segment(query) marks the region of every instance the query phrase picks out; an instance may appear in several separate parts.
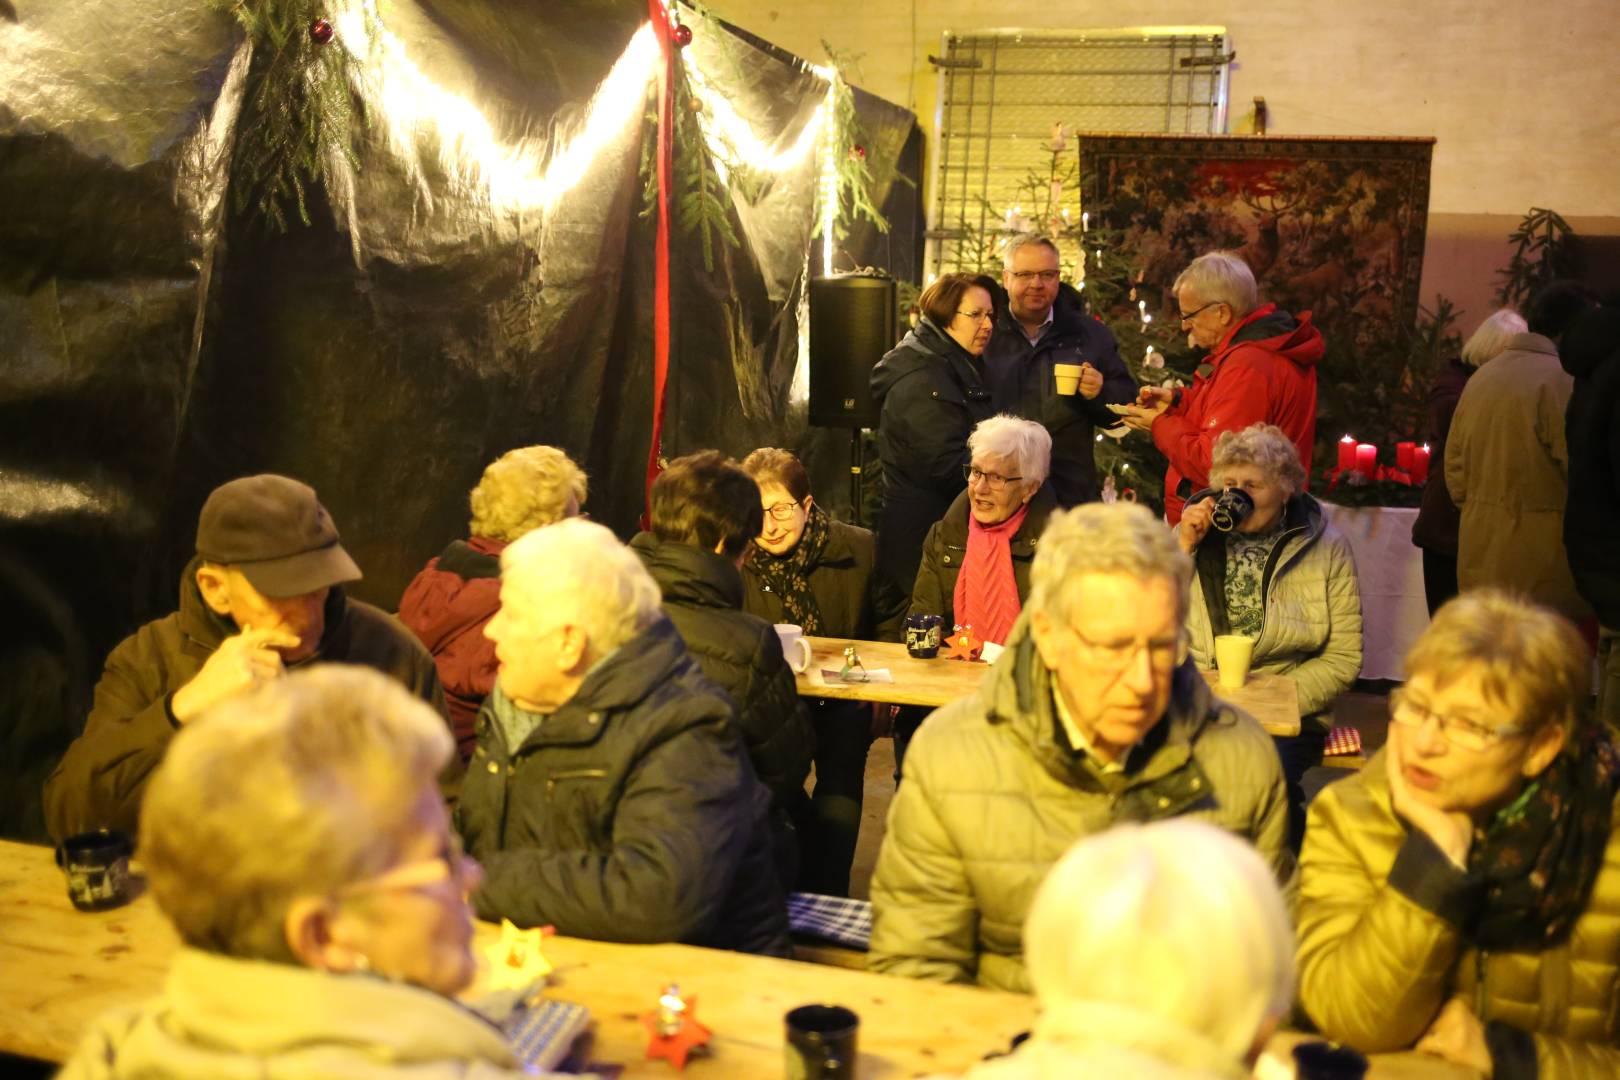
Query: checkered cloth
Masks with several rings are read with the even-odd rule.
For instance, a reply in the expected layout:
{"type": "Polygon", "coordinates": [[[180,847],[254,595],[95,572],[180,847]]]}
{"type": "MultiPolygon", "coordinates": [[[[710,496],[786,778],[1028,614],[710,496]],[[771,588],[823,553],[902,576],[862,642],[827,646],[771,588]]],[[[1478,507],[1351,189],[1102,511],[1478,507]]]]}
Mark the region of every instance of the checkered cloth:
{"type": "Polygon", "coordinates": [[[872,930],[872,907],[868,901],[819,894],[795,892],[789,895],[787,905],[790,928],[793,933],[828,941],[862,951],[867,950],[872,930]]]}
{"type": "Polygon", "coordinates": [[[1363,746],[1359,730],[1345,726],[1338,726],[1331,729],[1327,737],[1324,748],[1324,756],[1356,755],[1362,753],[1363,746]]]}

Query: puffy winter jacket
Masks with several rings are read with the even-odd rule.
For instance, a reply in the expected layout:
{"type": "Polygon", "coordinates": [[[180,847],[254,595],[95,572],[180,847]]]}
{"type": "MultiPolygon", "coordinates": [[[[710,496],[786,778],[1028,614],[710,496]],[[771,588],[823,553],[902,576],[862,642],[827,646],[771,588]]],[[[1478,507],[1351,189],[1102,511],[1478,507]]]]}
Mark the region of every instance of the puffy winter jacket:
{"type": "Polygon", "coordinates": [[[455,541],[425,566],[406,588],[399,605],[398,618],[417,635],[435,659],[460,754],[465,760],[476,746],[475,725],[478,710],[493,687],[499,665],[492,642],[482,632],[500,606],[500,555],[507,543],[476,536],[468,541],[455,541]]]}
{"type": "MultiPolygon", "coordinates": [[[[44,797],[47,828],[57,838],[100,827],[135,833],[145,784],[162,759],[178,724],[170,710],[173,694],[192,680],[223,641],[239,631],[232,621],[208,608],[194,579],[198,561],[194,558],[182,574],[178,611],[148,623],[118,645],[108,657],[83,734],[76,739],[46,783],[44,797]]],[[[446,708],[433,660],[419,641],[393,617],[362,601],[349,599],[341,587],[333,587],[328,595],[320,650],[301,665],[326,661],[368,665],[392,677],[443,714],[446,708]]],[[[445,780],[451,784],[460,767],[458,761],[445,780]]]]}
{"type": "Polygon", "coordinates": [[[1481,885],[1454,867],[1422,834],[1410,832],[1393,810],[1382,750],[1355,776],[1327,787],[1312,803],[1302,852],[1298,909],[1300,1002],[1324,1035],[1369,1053],[1412,1047],[1448,999],[1460,996],[1486,1025],[1498,1080],[1573,1080],[1620,1075],[1620,827],[1620,802],[1611,824],[1605,860],[1586,908],[1566,942],[1543,952],[1483,953],[1471,947],[1460,929],[1481,885]]]}
{"type": "Polygon", "coordinates": [[[1178,524],[1186,496],[1208,485],[1214,442],[1223,431],[1242,429],[1261,422],[1278,425],[1295,445],[1309,476],[1316,425],[1316,363],[1325,355],[1325,342],[1305,311],[1296,318],[1267,303],[1244,317],[1212,352],[1190,386],[1180,392],[1178,399],[1152,426],[1152,440],[1169,461],[1164,488],[1167,520],[1178,524]]]}
{"type": "Polygon", "coordinates": [[[1190,662],[1175,672],[1167,714],[1132,753],[1125,773],[1100,778],[1068,744],[1053,706],[1053,680],[1030,638],[1027,613],[1017,622],[1004,654],[986,675],[976,696],[949,705],[928,716],[910,745],[872,882],[874,921],[868,968],[906,976],[1028,992],[1022,957],[1022,926],[1035,891],[1052,865],[1078,839],[1124,821],[1143,821],[1182,815],[1205,819],[1254,841],[1281,879],[1287,879],[1293,860],[1286,847],[1286,800],[1280,764],[1271,740],[1252,717],[1215,698],[1190,662]]]}
{"type": "Polygon", "coordinates": [[[661,541],[649,533],[640,533],[630,543],[662,591],[664,609],[707,678],[730,696],[736,707],[736,723],[757,774],[781,805],[801,796],[814,751],[814,734],[778,637],[770,623],[742,611],[743,584],[736,566],[722,557],[687,544],[661,541]]]}
{"type": "Polygon", "coordinates": [[[926,318],[874,366],[870,379],[873,398],[880,410],[878,441],[884,484],[883,504],[877,531],[877,567],[886,587],[906,597],[916,577],[924,536],[967,485],[962,469],[971,461],[966,442],[976,424],[995,413],[985,381],[983,364],[926,318]]]}
{"type": "Polygon", "coordinates": [[[532,926],[549,924],[565,935],[637,943],[676,942],[785,956],[788,947],[785,903],[777,878],[766,817],[770,796],[756,778],[732,723],[732,703],[700,672],[670,620],[662,619],[598,662],[570,700],[538,724],[513,753],[493,712],[501,691],[495,690],[479,715],[478,742],[455,818],[468,850],[483,865],[484,883],[472,900],[481,917],[532,926]]]}
{"type": "Polygon", "coordinates": [[[996,326],[983,358],[995,411],[1038,421],[1046,427],[1053,441],[1049,483],[1060,507],[1069,507],[1099,498],[1095,464],[1095,429],[1115,426],[1119,420],[1105,406],[1134,402],[1138,387],[1119,355],[1115,338],[1106,326],[1086,313],[1079,292],[1064,283],[1053,305],[1052,321],[1034,344],[1008,309],[1004,292],[996,291],[996,326]],[[1053,365],[1089,363],[1103,375],[1103,386],[1095,399],[1057,393],[1053,365]]]}
{"type": "MultiPolygon", "coordinates": [[[[1305,493],[1291,499],[1285,509],[1284,531],[1273,550],[1262,579],[1263,621],[1251,662],[1252,671],[1290,675],[1295,680],[1302,722],[1330,728],[1332,703],[1354,683],[1362,664],[1362,615],[1358,579],[1350,544],[1326,520],[1319,502],[1305,493]]],[[[1231,632],[1225,605],[1225,535],[1211,530],[1196,553],[1194,582],[1187,624],[1193,656],[1200,667],[1214,668],[1214,636],[1231,632]]]]}
{"type": "MultiPolygon", "coordinates": [[[[950,633],[955,620],[954,595],[968,541],[970,507],[968,495],[964,490],[942,519],[930,529],[924,545],[923,558],[913,590],[908,614],[941,614],[946,635],[950,633]]],[[[1021,602],[1028,598],[1030,586],[1030,570],[1040,538],[1052,513],[1059,508],[1050,485],[1043,485],[1030,500],[1028,513],[1009,543],[1017,592],[1021,602]]]]}

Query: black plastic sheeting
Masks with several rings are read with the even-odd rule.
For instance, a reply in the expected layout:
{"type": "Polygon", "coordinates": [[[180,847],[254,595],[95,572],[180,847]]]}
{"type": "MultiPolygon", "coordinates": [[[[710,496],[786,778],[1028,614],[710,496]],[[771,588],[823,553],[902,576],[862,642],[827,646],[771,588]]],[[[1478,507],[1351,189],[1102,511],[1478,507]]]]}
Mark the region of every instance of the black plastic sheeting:
{"type": "MultiPolygon", "coordinates": [[[[431,146],[414,155],[388,139],[390,98],[373,99],[352,193],[311,199],[312,228],[294,222],[285,235],[231,209],[231,150],[255,67],[234,22],[195,0],[0,0],[0,611],[0,834],[40,837],[39,785],[81,723],[105,653],[140,622],[173,609],[180,568],[191,552],[196,514],[209,489],[234,476],[265,470],[294,474],[316,486],[367,577],[352,592],[391,609],[414,571],[466,527],[466,495],[487,462],[511,447],[542,441],[566,448],[591,474],[590,513],[626,536],[641,512],[651,413],[653,224],[640,213],[647,98],[553,211],[495,205],[475,182],[451,173],[431,146]]],[[[824,503],[847,503],[848,433],[809,430],[791,390],[815,175],[808,165],[733,210],[741,242],[706,273],[694,239],[675,228],[674,341],[664,443],[668,456],[712,446],[737,454],[770,442],[806,453],[824,503]]],[[[502,143],[544,146],[567,136],[646,15],[642,3],[579,0],[391,0],[384,22],[428,82],[473,104],[502,143]]],[[[715,41],[693,41],[714,82],[759,131],[795,132],[821,102],[824,86],[792,58],[740,33],[715,41]]],[[[856,228],[839,265],[870,263],[915,278],[922,230],[915,186],[894,182],[885,194],[892,234],[856,228]]],[[[873,166],[918,177],[921,141],[910,113],[857,91],[873,166]]]]}

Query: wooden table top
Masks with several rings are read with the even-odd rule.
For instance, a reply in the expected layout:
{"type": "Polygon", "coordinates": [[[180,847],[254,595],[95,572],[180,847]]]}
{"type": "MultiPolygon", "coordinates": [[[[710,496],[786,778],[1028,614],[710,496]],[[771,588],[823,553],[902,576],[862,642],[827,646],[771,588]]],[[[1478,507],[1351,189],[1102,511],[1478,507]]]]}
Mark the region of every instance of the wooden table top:
{"type": "MultiPolygon", "coordinates": [[[[945,659],[944,648],[936,659],[922,660],[911,657],[902,643],[807,636],[812,648],[812,662],[805,672],[796,674],[796,686],[800,696],[922,706],[936,708],[976,693],[980,683],[990,669],[990,665],[945,659]],[[888,669],[894,681],[847,684],[826,682],[821,673],[823,669],[838,671],[843,665],[843,649],[853,643],[866,669],[888,669]]],[[[1252,714],[1268,733],[1278,736],[1298,735],[1301,725],[1295,681],[1288,675],[1252,673],[1243,689],[1232,692],[1215,687],[1215,694],[1252,714]]],[[[1213,687],[1214,672],[1201,672],[1213,687]]]]}
{"type": "MultiPolygon", "coordinates": [[[[815,1002],[844,1004],[861,1016],[859,1078],[872,1080],[963,1070],[1032,1026],[1037,1010],[1034,998],[973,987],[936,984],[859,971],[678,945],[620,945],[553,936],[544,951],[555,966],[547,996],[587,1006],[593,1019],[592,1062],[624,1065],[623,1080],[677,1076],[666,1062],[645,1062],[646,1034],[639,1017],[654,1005],[659,990],[672,980],[697,1001],[694,1014],[715,1033],[708,1056],[690,1061],[686,1074],[698,1078],[781,1076],[784,1068],[782,1016],[796,1005],[815,1002]]],[[[54,1061],[68,1057],[93,1019],[108,1009],[136,1004],[159,993],[178,940],[148,894],[112,912],[82,913],[72,908],[49,848],[0,841],[0,1052],[54,1061]]],[[[1406,1053],[1374,1057],[1371,1080],[1464,1080],[1475,1075],[1420,1054],[1406,1053]]],[[[1268,1047],[1268,1055],[1283,1060],[1300,1035],[1284,1031],[1268,1047]]],[[[497,927],[480,922],[477,935],[481,946],[498,938],[497,927]]]]}

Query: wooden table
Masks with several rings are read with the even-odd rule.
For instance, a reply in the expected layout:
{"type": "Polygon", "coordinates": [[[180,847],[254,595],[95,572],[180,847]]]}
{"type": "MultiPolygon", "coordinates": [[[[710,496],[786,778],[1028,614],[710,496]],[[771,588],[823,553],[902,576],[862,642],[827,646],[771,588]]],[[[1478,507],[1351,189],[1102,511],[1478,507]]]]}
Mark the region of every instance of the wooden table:
{"type": "MultiPolygon", "coordinates": [[[[975,693],[991,666],[947,659],[942,655],[929,661],[912,658],[903,644],[808,636],[813,655],[808,669],[795,677],[800,696],[939,707],[975,693]],[[865,668],[889,670],[894,682],[830,683],[821,676],[822,669],[837,671],[843,666],[843,649],[853,643],[865,668]]],[[[1288,675],[1252,673],[1243,689],[1232,692],[1215,688],[1216,695],[1251,713],[1268,733],[1278,736],[1298,735],[1301,725],[1295,681],[1288,675]]],[[[1201,672],[1213,687],[1214,672],[1201,672]]]]}
{"type": "MultiPolygon", "coordinates": [[[[715,1032],[709,1057],[692,1059],[685,1075],[697,1078],[775,1078],[783,1074],[782,1014],[798,1004],[830,1001],[852,1007],[861,1017],[859,1078],[869,1080],[962,1070],[1032,1026],[1037,1010],[1031,997],[970,987],[933,984],[858,971],[675,945],[633,946],[557,937],[548,939],[547,955],[556,967],[548,995],[589,1007],[594,1023],[593,1062],[624,1065],[623,1079],[677,1077],[667,1062],[645,1062],[646,1035],[639,1019],[665,983],[676,981],[697,1000],[696,1016],[715,1032]]],[[[0,1052],[59,1062],[70,1055],[90,1021],[109,1008],[131,1005],[157,995],[178,942],[148,895],[111,912],[88,914],[73,910],[48,848],[0,841],[0,1052]]],[[[1371,1080],[1463,1080],[1474,1075],[1416,1053],[1375,1056],[1371,1080]]],[[[1301,1035],[1284,1032],[1274,1039],[1267,1052],[1282,1059],[1301,1035]]],[[[478,939],[484,945],[499,936],[494,925],[479,924],[478,939]]]]}

